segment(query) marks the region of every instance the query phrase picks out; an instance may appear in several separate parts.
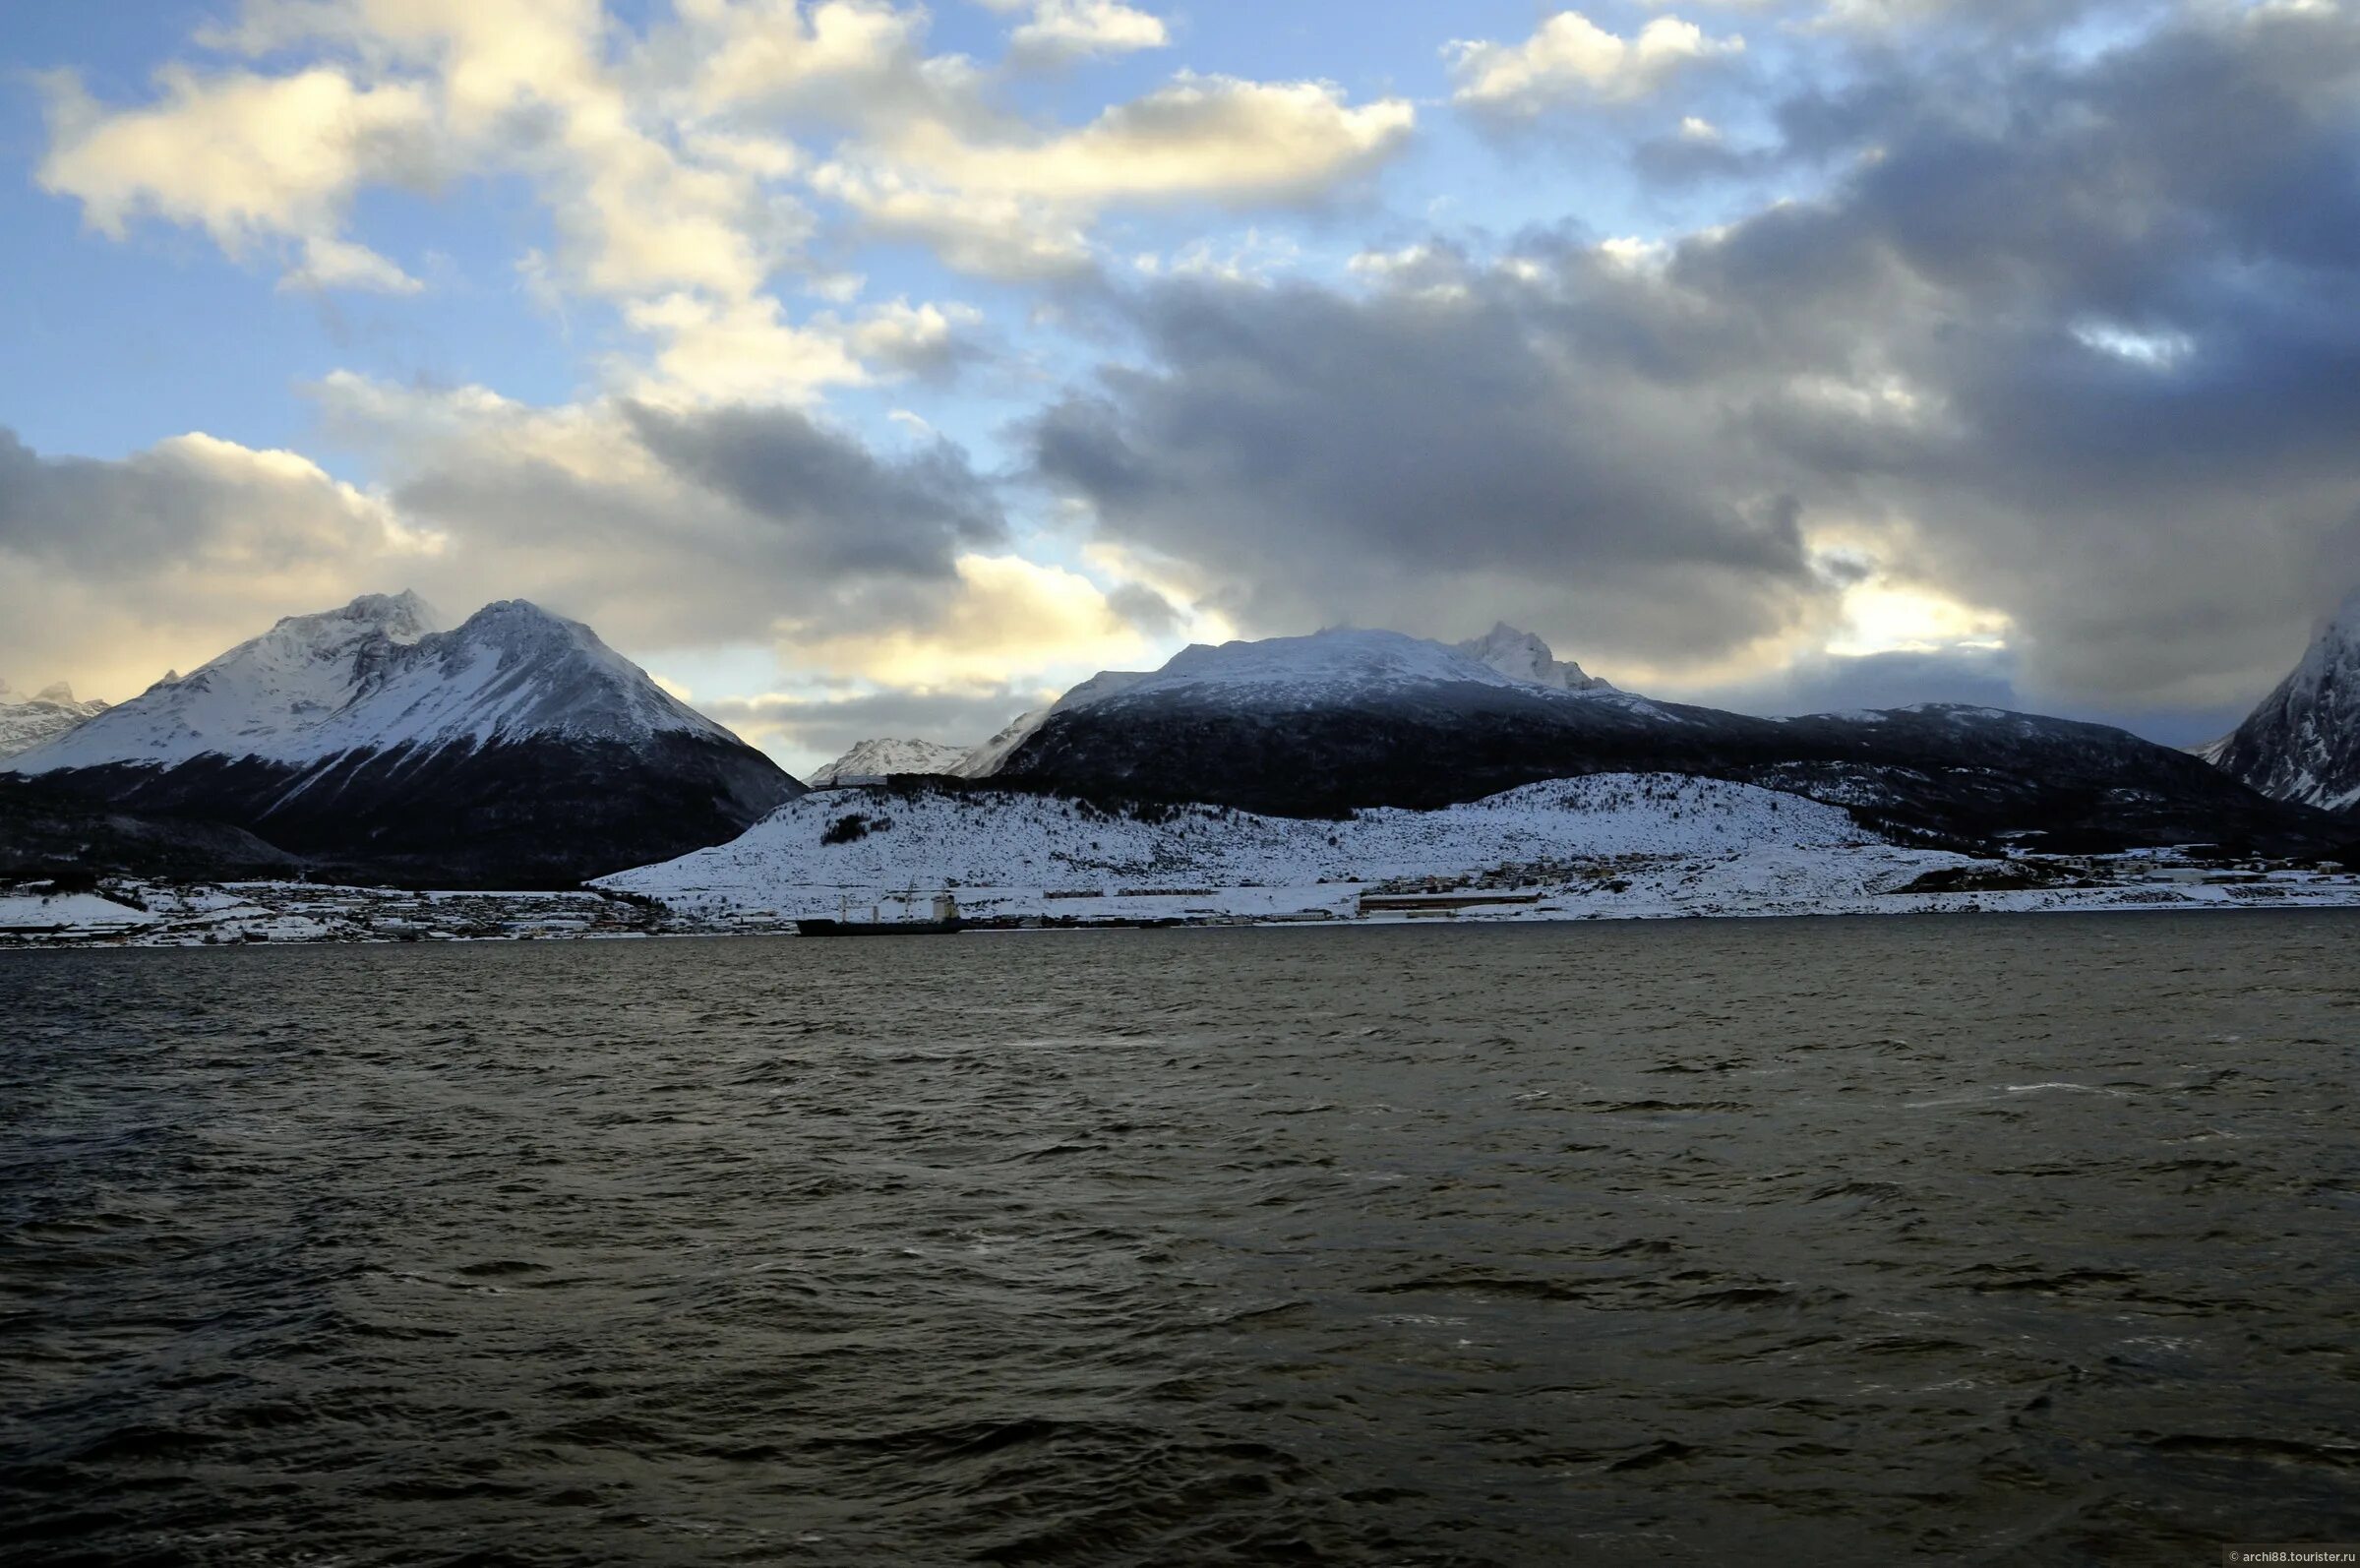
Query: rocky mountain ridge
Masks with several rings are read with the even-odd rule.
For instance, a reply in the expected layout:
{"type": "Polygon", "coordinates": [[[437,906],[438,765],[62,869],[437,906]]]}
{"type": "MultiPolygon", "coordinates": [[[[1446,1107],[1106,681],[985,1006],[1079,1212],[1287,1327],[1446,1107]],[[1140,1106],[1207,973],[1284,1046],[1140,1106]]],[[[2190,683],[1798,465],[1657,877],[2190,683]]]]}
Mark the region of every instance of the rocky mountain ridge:
{"type": "Polygon", "coordinates": [[[2355,593],[2320,628],[2297,665],[2233,733],[2198,753],[2232,776],[2270,798],[2343,814],[2360,807],[2360,593],[2355,593]]]}

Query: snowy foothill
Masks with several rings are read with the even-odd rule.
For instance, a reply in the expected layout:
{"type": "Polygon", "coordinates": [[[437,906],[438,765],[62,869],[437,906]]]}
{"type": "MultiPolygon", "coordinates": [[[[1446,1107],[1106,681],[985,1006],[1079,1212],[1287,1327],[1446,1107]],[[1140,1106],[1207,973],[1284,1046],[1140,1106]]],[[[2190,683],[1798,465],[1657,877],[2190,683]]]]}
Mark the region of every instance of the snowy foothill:
{"type": "Polygon", "coordinates": [[[1603,775],[1528,786],[1481,802],[1429,813],[1375,809],[1343,820],[1281,818],[1198,805],[1112,812],[1066,798],[984,789],[839,790],[790,801],[733,842],[601,879],[599,885],[654,897],[675,908],[760,907],[799,914],[834,914],[842,895],[861,900],[907,890],[953,887],[977,910],[1044,912],[1049,904],[1173,889],[1354,888],[1405,879],[1458,877],[1505,867],[1644,856],[1719,855],[1764,847],[1826,852],[1875,842],[1840,811],[1795,797],[1725,782],[1662,775],[1603,775]]]}
{"type": "Polygon", "coordinates": [[[119,932],[150,924],[155,919],[143,900],[136,904],[89,891],[61,891],[43,885],[0,890],[0,933],[45,933],[68,930],[92,933],[119,932]]]}
{"type": "Polygon", "coordinates": [[[2307,877],[2298,886],[2215,887],[2193,881],[2151,886],[2147,859],[2088,877],[2093,885],[1903,891],[1993,863],[1889,843],[1830,805],[1748,785],[1683,776],[1611,774],[1541,783],[1433,813],[1373,809],[1342,820],[1278,818],[1201,806],[1113,812],[1058,796],[926,787],[833,791],[789,802],[734,842],[600,879],[595,885],[658,900],[682,920],[739,927],[852,911],[890,920],[918,916],[946,887],[976,919],[1100,922],[1311,918],[1563,919],[2091,907],[2353,899],[2350,879],[2307,877]]]}

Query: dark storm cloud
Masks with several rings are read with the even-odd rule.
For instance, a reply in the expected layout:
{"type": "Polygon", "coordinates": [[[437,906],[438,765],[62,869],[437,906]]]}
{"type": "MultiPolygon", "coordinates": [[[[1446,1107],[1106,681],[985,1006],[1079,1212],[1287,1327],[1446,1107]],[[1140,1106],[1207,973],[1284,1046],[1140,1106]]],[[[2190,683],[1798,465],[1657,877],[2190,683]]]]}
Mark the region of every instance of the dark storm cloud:
{"type": "Polygon", "coordinates": [[[1776,151],[1733,148],[1717,138],[1702,139],[1684,134],[1650,136],[1633,145],[1631,156],[1634,167],[1650,182],[1665,186],[1745,180],[1780,170],[1788,161],[1776,151]]]}
{"type": "Polygon", "coordinates": [[[628,402],[623,411],[644,448],[685,482],[730,500],[765,528],[795,541],[809,566],[830,572],[932,575],[948,573],[952,558],[966,548],[1002,543],[1006,529],[997,500],[957,447],[939,439],[907,458],[882,459],[861,443],[788,407],[736,407],[679,413],[628,402]]]}
{"type": "Polygon", "coordinates": [[[1789,105],[1786,122],[1809,155],[1849,160],[1831,190],[1681,243],[1657,264],[1619,265],[1572,235],[1529,237],[1514,269],[1427,256],[1367,293],[1166,284],[1135,303],[1148,368],[1111,368],[1033,426],[1036,471],[1093,506],[1111,531],[1195,562],[1251,623],[1353,618],[1482,624],[1481,593],[1516,598],[1584,660],[1705,658],[1802,618],[1832,590],[1801,543],[1817,528],[1870,535],[1884,564],[2017,620],[2021,692],[2048,705],[2203,709],[2266,688],[2295,655],[2311,615],[2360,575],[2360,18],[2277,8],[2205,13],[2096,57],[1878,54],[1845,96],[1789,105]]]}
{"type": "Polygon", "coordinates": [[[1403,286],[1363,301],[1322,289],[1180,284],[1149,293],[1139,308],[1157,368],[1104,372],[1100,392],[1072,396],[1047,410],[1032,427],[1036,468],[1055,486],[1090,499],[1107,529],[1217,571],[1230,608],[1264,626],[1295,628],[1306,620],[1403,621],[1433,633],[1487,625],[1499,581],[1536,580],[1598,599],[1596,614],[1613,616],[1612,595],[1670,574],[1735,589],[1687,623],[1628,629],[1639,642],[1714,641],[1771,629],[1784,600],[1815,591],[1791,513],[1696,488],[1679,472],[1684,420],[1641,390],[1585,374],[1560,342],[1536,337],[1536,314],[1521,287],[1454,278],[1428,291],[1403,286]]]}
{"type": "Polygon", "coordinates": [[[2020,710],[2027,706],[2014,683],[2014,661],[2004,652],[1970,647],[1933,652],[1900,651],[1858,656],[1818,656],[1800,660],[1762,681],[1680,692],[1680,697],[1740,712],[1777,716],[1885,708],[1923,702],[1957,703],[2020,710]]]}
{"type": "Polygon", "coordinates": [[[1681,689],[1664,694],[1732,711],[1778,716],[1886,708],[1921,703],[1954,703],[2021,711],[2065,711],[2065,716],[2126,729],[2167,746],[2189,748],[2212,741],[2234,729],[2249,709],[2246,703],[2162,707],[2085,702],[2059,703],[2020,689],[2018,660],[2006,650],[1965,646],[1929,651],[1897,651],[1859,656],[1810,655],[1756,682],[1681,689]]]}
{"type": "Polygon", "coordinates": [[[956,557],[1004,542],[1005,525],[993,481],[977,473],[960,448],[939,440],[904,456],[882,456],[849,433],[786,407],[725,406],[676,411],[628,401],[591,410],[587,433],[549,446],[526,412],[506,425],[396,418],[383,425],[395,507],[406,520],[448,536],[447,569],[469,586],[438,591],[454,603],[487,587],[562,603],[627,645],[668,648],[769,638],[789,626],[802,633],[931,625],[957,590],[956,557]]]}
{"type": "Polygon", "coordinates": [[[1173,635],[1181,628],[1180,613],[1164,596],[1146,585],[1134,582],[1123,582],[1108,591],[1106,596],[1110,609],[1124,622],[1145,635],[1153,638],[1173,635]]]}

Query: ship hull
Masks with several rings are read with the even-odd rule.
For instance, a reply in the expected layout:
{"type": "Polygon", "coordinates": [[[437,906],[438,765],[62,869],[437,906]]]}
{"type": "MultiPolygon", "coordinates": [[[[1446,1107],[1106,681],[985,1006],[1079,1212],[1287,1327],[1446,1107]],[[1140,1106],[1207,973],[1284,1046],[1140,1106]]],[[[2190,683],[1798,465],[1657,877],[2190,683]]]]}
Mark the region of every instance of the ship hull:
{"type": "Polygon", "coordinates": [[[817,918],[796,920],[798,935],[809,936],[884,936],[953,935],[964,929],[964,920],[882,922],[860,922],[817,918]]]}

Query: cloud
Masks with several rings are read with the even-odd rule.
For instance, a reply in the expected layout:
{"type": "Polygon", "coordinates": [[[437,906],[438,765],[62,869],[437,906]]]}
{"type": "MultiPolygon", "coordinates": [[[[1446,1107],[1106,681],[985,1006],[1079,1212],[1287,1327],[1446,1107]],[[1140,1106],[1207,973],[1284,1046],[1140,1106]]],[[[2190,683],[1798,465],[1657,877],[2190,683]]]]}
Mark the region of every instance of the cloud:
{"type": "Polygon", "coordinates": [[[342,484],[295,452],[251,449],[201,434],[176,436],[115,461],[41,456],[0,429],[0,668],[67,672],[93,694],[119,698],[141,690],[174,663],[184,668],[267,628],[276,617],[341,602],[362,585],[400,581],[436,561],[444,541],[403,523],[385,499],[342,484]]]}
{"type": "Polygon", "coordinates": [[[50,80],[51,147],[38,175],[46,189],[80,198],[92,224],[116,236],[139,214],[202,227],[226,251],[239,255],[262,237],[301,240],[308,256],[293,277],[304,286],[400,287],[397,271],[341,236],[342,219],[359,189],[387,183],[421,188],[464,172],[521,172],[547,200],[562,241],[557,259],[574,287],[622,297],[694,287],[730,299],[749,298],[804,238],[808,220],[793,199],[764,189],[785,151],[720,135],[694,142],[669,135],[653,93],[638,92],[606,59],[607,20],[590,0],[249,0],[238,26],[208,33],[209,42],[261,58],[303,46],[339,57],[272,76],[240,69],[206,75],[176,64],[159,71],[154,101],[113,109],[94,102],[70,76],[50,80]]]}
{"type": "Polygon", "coordinates": [[[870,0],[826,0],[804,5],[795,0],[678,0],[679,33],[656,40],[656,53],[674,55],[684,63],[696,109],[705,114],[728,110],[837,106],[851,93],[897,98],[923,90],[926,67],[922,49],[926,13],[870,0]]]}
{"type": "Polygon", "coordinates": [[[789,630],[784,641],[797,668],[898,687],[929,688],[948,684],[1003,681],[1014,674],[1074,667],[1094,668],[1119,664],[1138,656],[1149,644],[1132,618],[1142,606],[1135,593],[1116,599],[1082,573],[1008,554],[961,556],[955,564],[957,586],[925,619],[878,627],[789,630]]]}
{"type": "Polygon", "coordinates": [[[1629,39],[1604,30],[1580,12],[1563,11],[1546,18],[1526,41],[1513,45],[1482,40],[1456,40],[1444,48],[1454,86],[1452,100],[1459,107],[1501,118],[1530,119],[1566,104],[1626,102],[1653,94],[1680,69],[1695,62],[1743,53],[1745,41],[1740,36],[1711,37],[1698,25],[1669,16],[1653,19],[1629,39]]]}
{"type": "Polygon", "coordinates": [[[987,141],[964,138],[939,120],[909,125],[889,144],[897,160],[962,192],[1022,196],[1087,205],[1201,199],[1240,205],[1305,199],[1369,170],[1400,150],[1415,123],[1415,109],[1404,99],[1382,99],[1353,107],[1332,83],[1266,83],[1183,73],[1171,84],[1134,100],[1109,108],[1081,128],[1046,136],[987,141]]]}
{"type": "Polygon", "coordinates": [[[1898,651],[1852,656],[1808,655],[1764,677],[1731,685],[1684,689],[1661,694],[1738,711],[1777,716],[1883,708],[1940,701],[2022,711],[2029,705],[2015,687],[2015,659],[2003,649],[1956,648],[1931,651],[1898,651]]]}
{"type": "Polygon", "coordinates": [[[201,227],[227,253],[237,256],[292,241],[304,255],[289,278],[314,287],[359,286],[399,293],[416,287],[395,265],[339,235],[352,198],[363,183],[428,184],[440,161],[431,104],[410,85],[360,86],[336,70],[321,67],[274,79],[235,71],[208,77],[174,65],[157,73],[158,99],[147,107],[109,113],[68,73],[45,78],[50,145],[34,175],[44,190],[80,200],[87,222],[111,237],[122,238],[136,219],[150,217],[201,227]]]}
{"type": "Polygon", "coordinates": [[[1403,149],[1415,126],[1415,108],[1392,97],[1353,106],[1335,85],[1318,82],[1265,83],[1184,73],[1163,88],[1106,110],[1077,129],[1003,127],[985,132],[944,117],[918,117],[851,149],[817,173],[815,185],[850,207],[873,234],[925,240],[952,268],[997,277],[1035,278],[1074,274],[1090,267],[1087,228],[1106,208],[1205,203],[1238,209],[1313,202],[1373,172],[1403,149]]]}
{"type": "Polygon", "coordinates": [[[391,261],[360,244],[313,235],[304,241],[301,264],[281,277],[281,289],[326,291],[340,289],[397,295],[419,293],[425,286],[391,261]]]}
{"type": "MultiPolygon", "coordinates": [[[[1746,487],[1731,454],[1719,455],[1716,410],[1627,364],[1587,362],[1559,298],[1505,271],[1453,267],[1450,257],[1427,256],[1361,298],[1305,284],[1266,287],[1194,279],[1151,285],[1135,304],[1153,369],[1106,368],[1097,391],[1070,395],[1040,416],[1031,429],[1036,473],[1057,490],[1088,505],[1107,536],[1195,563],[1209,576],[1209,602],[1250,630],[1269,633],[1348,620],[1463,636],[1501,616],[1581,632],[1584,642],[1656,657],[1706,656],[1782,632],[1824,592],[1790,513],[1746,487]]],[[[1613,292],[1620,272],[1603,258],[1567,258],[1565,280],[1613,292]]]]}
{"type": "Polygon", "coordinates": [[[431,392],[339,375],[314,390],[332,437],[370,453],[390,478],[382,491],[357,490],[292,452],[252,450],[201,434],[177,437],[120,460],[44,457],[0,432],[0,662],[19,670],[54,667],[108,696],[139,689],[170,663],[186,668],[286,615],[337,604],[360,592],[413,586],[459,613],[494,597],[526,596],[586,620],[624,647],[678,649],[860,634],[907,648],[934,637],[962,670],[984,671],[1032,625],[1041,636],[1116,637],[1128,623],[1116,614],[1082,617],[1077,577],[1028,577],[997,563],[1007,533],[995,487],[939,437],[882,455],[838,428],[787,407],[664,407],[625,400],[534,408],[473,387],[431,392]]]}
{"type": "Polygon", "coordinates": [[[793,410],[744,406],[682,413],[627,402],[619,410],[636,440],[674,481],[734,506],[761,525],[764,549],[790,552],[800,575],[824,579],[879,575],[921,579],[942,576],[961,547],[1001,542],[1005,528],[998,507],[957,447],[938,439],[904,456],[883,459],[847,436],[793,410]]]}
{"type": "Polygon", "coordinates": [[[320,390],[331,430],[348,445],[370,444],[393,476],[389,497],[405,516],[448,537],[451,573],[467,584],[444,596],[491,598],[497,591],[549,600],[590,621],[623,646],[682,647],[769,641],[784,629],[929,625],[957,588],[957,558],[1005,537],[998,498],[956,446],[938,440],[886,458],[844,431],[791,408],[754,405],[661,406],[623,399],[540,409],[474,390],[419,394],[344,378],[320,390]]]}
{"type": "Polygon", "coordinates": [[[914,181],[891,167],[858,168],[832,163],[816,171],[815,188],[847,205],[871,239],[914,241],[932,248],[944,265],[959,272],[1007,281],[1036,281],[1080,276],[1093,269],[1093,255],[1086,228],[1089,214],[1016,196],[967,194],[914,181]]]}
{"type": "Polygon", "coordinates": [[[977,688],[871,691],[846,694],[770,694],[705,702],[702,709],[743,736],[781,754],[795,756],[809,772],[811,760],[825,761],[843,754],[860,741],[883,737],[933,740],[942,744],[978,745],[1022,712],[1051,700],[1054,694],[1023,687],[988,686],[977,688]]]}
{"type": "MultiPolygon", "coordinates": [[[[1068,127],[1012,108],[1019,72],[926,49],[927,10],[880,0],[683,0],[636,23],[596,0],[245,0],[231,24],[199,30],[198,43],[245,60],[237,69],[164,68],[147,101],[101,105],[70,75],[49,80],[51,144],[39,174],[47,189],[80,200],[93,228],[119,238],[141,217],[200,227],[230,255],[262,254],[282,264],[284,289],[417,293],[419,280],[346,231],[358,195],[379,186],[430,189],[471,177],[522,179],[546,209],[555,240],[517,260],[535,300],[560,321],[570,295],[609,303],[637,336],[636,362],[610,365],[609,390],[670,397],[813,399],[828,388],[946,368],[975,356],[977,339],[953,301],[896,302],[851,318],[788,309],[787,277],[841,306],[861,281],[836,263],[844,240],[916,240],[958,271],[1034,283],[1078,278],[1096,271],[1090,229],[1110,208],[1198,203],[1237,208],[1311,203],[1367,175],[1400,150],[1415,119],[1405,99],[1351,103],[1334,85],[1181,75],[1068,127]]],[[[1161,19],[1119,0],[1029,0],[1010,62],[1130,51],[1168,41],[1161,19]]]]}
{"type": "Polygon", "coordinates": [[[1889,575],[2004,616],[2019,689],[2043,704],[2131,713],[2249,701],[2291,663],[2312,615],[2360,577],[2360,333],[2347,305],[2360,274],[2360,20],[2345,11],[2203,11],[2105,51],[2002,72],[1978,49],[1883,56],[1838,96],[1800,100],[1788,123],[1841,134],[1863,151],[1826,192],[1654,247],[1604,246],[1574,232],[1533,233],[1487,261],[1436,241],[1362,269],[1357,290],[1153,282],[1130,302],[1139,348],[1047,410],[1030,428],[1035,473],[1096,515],[1109,536],[1178,556],[1212,577],[1212,601],[1259,632],[1352,618],[1440,634],[1507,615],[1608,672],[1632,662],[1688,682],[1781,660],[1834,627],[1845,587],[1812,568],[1831,543],[1858,546],[1889,575]]]}
{"type": "MultiPolygon", "coordinates": [[[[1018,60],[1054,61],[1078,57],[1111,55],[1164,47],[1170,43],[1169,31],[1161,18],[1118,0],[1030,0],[1031,17],[1011,33],[1011,51],[1018,60]]],[[[998,9],[1016,9],[1002,0],[986,0],[998,9]]]]}

